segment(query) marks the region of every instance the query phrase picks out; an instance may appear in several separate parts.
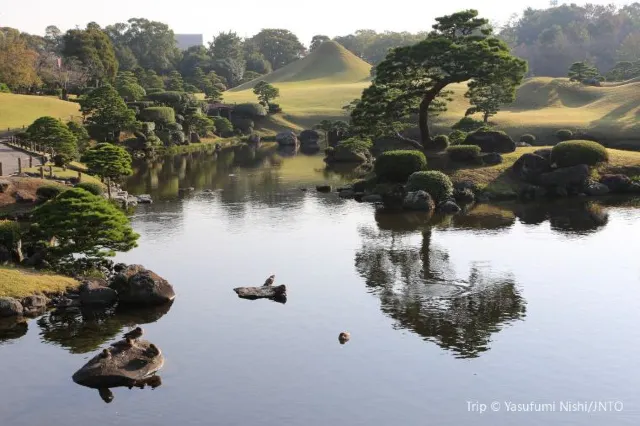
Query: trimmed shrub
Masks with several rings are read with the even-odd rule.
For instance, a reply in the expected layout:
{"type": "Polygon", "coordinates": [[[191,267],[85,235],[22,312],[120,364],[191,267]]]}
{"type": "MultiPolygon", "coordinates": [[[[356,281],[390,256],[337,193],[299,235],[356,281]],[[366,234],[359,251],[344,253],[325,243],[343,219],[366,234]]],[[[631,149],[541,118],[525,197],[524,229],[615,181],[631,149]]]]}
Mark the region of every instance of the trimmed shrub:
{"type": "Polygon", "coordinates": [[[147,96],[160,93],[166,91],[162,88],[147,88],[146,90],[147,96]]]}
{"type": "Polygon", "coordinates": [[[197,93],[201,91],[195,86],[189,83],[185,83],[187,84],[184,84],[184,90],[189,93],[197,93]]]}
{"type": "Polygon", "coordinates": [[[464,145],[475,145],[479,146],[482,152],[489,152],[505,153],[514,152],[516,149],[516,143],[503,131],[493,130],[491,129],[487,130],[483,128],[470,133],[465,140],[464,145]]]}
{"type": "Polygon", "coordinates": [[[36,191],[36,195],[40,198],[47,200],[53,199],[63,192],[64,188],[56,185],[45,185],[40,187],[36,191]]]}
{"type": "Polygon", "coordinates": [[[176,122],[181,124],[183,123],[185,119],[183,115],[179,114],[176,114],[176,122]]]}
{"type": "Polygon", "coordinates": [[[279,104],[270,103],[268,106],[268,112],[271,114],[282,112],[282,109],[279,104]]]}
{"type": "Polygon", "coordinates": [[[228,119],[221,117],[212,117],[214,123],[216,135],[217,134],[221,136],[225,136],[233,132],[233,125],[228,119]]]}
{"type": "Polygon", "coordinates": [[[475,145],[455,145],[447,148],[447,152],[449,157],[451,161],[466,163],[477,162],[479,158],[481,150],[479,146],[475,145]]]}
{"type": "Polygon", "coordinates": [[[525,143],[532,145],[535,143],[536,139],[536,138],[534,135],[530,134],[524,134],[520,137],[519,141],[525,143]]]}
{"type": "Polygon", "coordinates": [[[447,135],[437,135],[433,140],[433,146],[434,150],[439,151],[443,151],[447,149],[449,145],[449,139],[447,135]]]}
{"type": "Polygon", "coordinates": [[[254,119],[258,118],[267,117],[267,111],[265,107],[257,103],[245,103],[243,104],[239,104],[234,107],[233,112],[237,117],[248,118],[254,119]]]}
{"type": "Polygon", "coordinates": [[[88,182],[81,182],[77,184],[74,187],[83,189],[95,195],[99,196],[103,195],[104,191],[102,186],[96,183],[88,182]]]}
{"type": "Polygon", "coordinates": [[[244,134],[248,134],[252,132],[255,126],[254,122],[252,119],[246,118],[237,118],[232,121],[233,127],[237,130],[238,130],[244,134]]]}
{"type": "Polygon", "coordinates": [[[346,149],[353,152],[364,152],[369,150],[372,148],[373,144],[371,140],[367,138],[352,137],[339,142],[337,146],[341,148],[346,149]]]}
{"type": "Polygon", "coordinates": [[[482,120],[478,120],[468,116],[463,118],[453,125],[452,129],[466,132],[470,132],[481,128],[487,126],[482,120]]]}
{"type": "Polygon", "coordinates": [[[145,134],[145,135],[150,136],[154,131],[156,128],[156,126],[154,122],[143,122],[142,125],[142,132],[146,133],[145,134]]]}
{"type": "Polygon", "coordinates": [[[567,141],[572,139],[573,137],[573,133],[571,130],[565,129],[561,129],[556,132],[556,137],[561,141],[567,141]]]}
{"type": "Polygon", "coordinates": [[[3,83],[0,83],[0,93],[11,93],[11,91],[7,84],[3,83]]]}
{"type": "Polygon", "coordinates": [[[452,182],[448,176],[441,172],[437,171],[421,171],[412,174],[409,178],[407,184],[407,191],[416,191],[423,190],[430,194],[433,199],[438,203],[446,200],[452,196],[454,188],[452,182]]]}
{"type": "Polygon", "coordinates": [[[609,158],[608,153],[605,147],[596,142],[581,140],[571,140],[558,143],[551,151],[551,162],[556,164],[560,167],[568,167],[582,164],[586,164],[592,166],[602,162],[607,162],[609,158]]]}
{"type": "Polygon", "coordinates": [[[427,161],[425,156],[422,152],[415,150],[395,150],[388,151],[380,155],[376,160],[374,167],[376,175],[383,181],[400,182],[406,182],[410,175],[419,171],[425,170],[427,166],[427,161]]]}
{"type": "Polygon", "coordinates": [[[176,131],[181,131],[183,130],[183,126],[181,124],[177,123],[170,123],[165,127],[169,130],[176,131]]]}
{"type": "Polygon", "coordinates": [[[449,134],[448,138],[449,138],[450,145],[455,145],[462,144],[468,135],[468,133],[460,130],[454,130],[449,134]]]}
{"type": "Polygon", "coordinates": [[[175,112],[173,108],[169,107],[151,107],[145,109],[140,113],[140,117],[142,121],[149,122],[153,122],[157,124],[161,124],[165,125],[171,123],[175,123],[176,121],[175,112]]]}
{"type": "Polygon", "coordinates": [[[0,245],[10,250],[14,248],[16,244],[21,238],[22,231],[19,223],[15,221],[5,220],[0,220],[0,245]]]}

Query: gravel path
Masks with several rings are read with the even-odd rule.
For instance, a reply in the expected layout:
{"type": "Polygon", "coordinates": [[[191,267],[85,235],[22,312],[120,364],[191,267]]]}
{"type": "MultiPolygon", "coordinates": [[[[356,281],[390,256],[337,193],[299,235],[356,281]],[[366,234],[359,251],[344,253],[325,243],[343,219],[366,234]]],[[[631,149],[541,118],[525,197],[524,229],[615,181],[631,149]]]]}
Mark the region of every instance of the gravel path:
{"type": "MultiPolygon", "coordinates": [[[[29,155],[23,152],[13,149],[0,141],[0,163],[2,163],[2,175],[7,176],[18,172],[18,158],[22,158],[22,164],[23,168],[29,168],[29,155]]],[[[34,167],[41,164],[40,159],[35,156],[33,162],[34,167]]]]}

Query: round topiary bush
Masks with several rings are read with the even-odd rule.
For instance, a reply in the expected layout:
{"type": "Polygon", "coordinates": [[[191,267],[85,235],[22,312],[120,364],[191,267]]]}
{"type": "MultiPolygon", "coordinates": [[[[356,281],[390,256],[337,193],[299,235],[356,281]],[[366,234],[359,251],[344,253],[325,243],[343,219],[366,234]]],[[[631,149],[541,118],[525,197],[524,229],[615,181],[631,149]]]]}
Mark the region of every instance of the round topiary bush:
{"type": "Polygon", "coordinates": [[[153,122],[157,124],[165,125],[176,122],[175,112],[173,108],[169,107],[150,107],[141,111],[140,116],[141,121],[148,122],[153,122]]]}
{"type": "Polygon", "coordinates": [[[383,181],[400,182],[405,182],[411,174],[420,171],[425,170],[427,166],[427,161],[425,156],[422,152],[415,150],[395,150],[385,152],[376,159],[374,167],[375,172],[379,179],[383,181]]]}
{"type": "Polygon", "coordinates": [[[449,139],[447,135],[438,135],[433,139],[433,143],[432,145],[435,151],[443,151],[447,149],[449,145],[449,139]]]}
{"type": "Polygon", "coordinates": [[[453,189],[453,184],[449,177],[443,173],[438,171],[420,171],[412,174],[409,178],[407,184],[407,191],[416,191],[423,190],[430,194],[433,199],[438,203],[446,200],[452,196],[454,188],[453,189]]]}
{"type": "Polygon", "coordinates": [[[561,129],[556,132],[556,136],[560,141],[564,141],[571,140],[573,137],[573,133],[571,130],[565,129],[561,129]]]}
{"type": "Polygon", "coordinates": [[[481,120],[474,119],[473,117],[468,116],[461,119],[451,127],[455,130],[460,130],[464,132],[470,132],[481,128],[485,126],[485,123],[481,120]]]}
{"type": "Polygon", "coordinates": [[[54,185],[45,185],[40,187],[36,191],[36,195],[40,198],[45,200],[49,200],[54,198],[58,196],[59,194],[63,192],[64,188],[60,186],[54,185]]]}
{"type": "Polygon", "coordinates": [[[248,134],[252,132],[255,126],[255,124],[253,120],[249,118],[237,118],[232,121],[233,127],[237,130],[238,130],[243,134],[248,134]]]}
{"type": "Polygon", "coordinates": [[[83,189],[95,195],[99,196],[103,195],[104,192],[103,188],[100,184],[88,182],[81,182],[77,184],[74,187],[83,189]]]}
{"type": "Polygon", "coordinates": [[[215,129],[215,133],[221,136],[225,137],[233,132],[233,124],[227,118],[221,117],[213,117],[214,125],[215,129]]]}
{"type": "Polygon", "coordinates": [[[450,159],[455,162],[470,163],[477,162],[480,156],[481,150],[479,146],[475,145],[457,145],[447,148],[447,152],[450,159]]]}
{"type": "Polygon", "coordinates": [[[534,145],[536,138],[534,135],[530,134],[524,134],[520,137],[519,141],[525,143],[532,145],[534,145]]]}
{"type": "Polygon", "coordinates": [[[53,162],[56,167],[62,167],[67,164],[72,160],[69,156],[61,154],[57,154],[52,158],[53,162]]]}
{"type": "Polygon", "coordinates": [[[460,130],[453,130],[448,136],[450,145],[455,145],[462,144],[468,135],[468,133],[460,130]]]}
{"type": "Polygon", "coordinates": [[[181,131],[183,130],[183,126],[180,124],[176,122],[177,123],[170,123],[165,127],[168,129],[174,131],[181,131]]]}
{"type": "Polygon", "coordinates": [[[568,167],[583,164],[593,166],[599,163],[607,162],[609,158],[606,148],[597,142],[582,140],[571,140],[558,143],[551,151],[551,162],[556,164],[560,167],[568,167]]]}

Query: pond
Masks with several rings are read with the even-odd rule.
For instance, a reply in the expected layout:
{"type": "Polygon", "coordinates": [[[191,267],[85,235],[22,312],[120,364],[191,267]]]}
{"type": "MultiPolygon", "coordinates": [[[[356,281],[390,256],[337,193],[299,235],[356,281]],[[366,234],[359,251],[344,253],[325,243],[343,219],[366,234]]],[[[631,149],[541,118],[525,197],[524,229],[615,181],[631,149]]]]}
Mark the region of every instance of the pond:
{"type": "Polygon", "coordinates": [[[19,326],[0,325],[0,417],[4,426],[55,425],[312,425],[637,425],[640,410],[637,354],[640,337],[638,301],[640,294],[640,211],[638,203],[612,199],[589,203],[583,199],[546,205],[482,205],[450,218],[383,214],[370,205],[315,192],[315,183],[341,184],[342,175],[324,172],[321,157],[300,155],[289,157],[266,152],[242,162],[228,152],[215,157],[209,153],[181,155],[139,165],[126,188],[135,193],[151,193],[157,202],[137,209],[131,220],[140,236],[139,247],[117,257],[117,261],[142,264],[168,279],[178,292],[174,305],[154,310],[49,314],[19,326]],[[166,360],[158,389],[113,388],[114,400],[105,405],[97,391],[74,384],[70,376],[102,348],[136,325],[143,325],[146,337],[162,349],[166,360]],[[259,285],[271,274],[289,287],[287,303],[238,299],[233,287],[259,285]],[[568,412],[567,402],[588,404],[592,401],[608,403],[609,412],[568,412]],[[349,330],[352,340],[341,346],[337,334],[349,330]],[[535,412],[509,412],[509,402],[535,412]],[[179,188],[194,187],[194,193],[180,195],[179,188]]]}

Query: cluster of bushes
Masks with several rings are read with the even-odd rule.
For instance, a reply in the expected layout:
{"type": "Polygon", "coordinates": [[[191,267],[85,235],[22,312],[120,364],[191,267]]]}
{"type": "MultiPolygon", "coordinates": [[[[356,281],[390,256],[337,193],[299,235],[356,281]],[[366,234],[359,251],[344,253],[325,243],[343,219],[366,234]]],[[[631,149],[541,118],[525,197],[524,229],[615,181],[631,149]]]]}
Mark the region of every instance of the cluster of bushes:
{"type": "Polygon", "coordinates": [[[465,140],[468,135],[468,133],[464,131],[455,129],[448,136],[449,141],[450,145],[456,145],[463,144],[465,140]]]}
{"type": "Polygon", "coordinates": [[[0,83],[0,93],[11,93],[11,91],[7,84],[3,83],[0,83]]]}
{"type": "Polygon", "coordinates": [[[561,167],[568,167],[583,164],[594,166],[598,164],[609,160],[608,153],[605,147],[596,142],[583,140],[571,140],[558,143],[551,151],[551,161],[561,167]]]}
{"type": "Polygon", "coordinates": [[[474,119],[473,117],[468,116],[461,119],[456,123],[452,127],[453,130],[459,130],[463,132],[471,132],[482,128],[487,127],[485,122],[481,120],[474,119]]]}
{"type": "Polygon", "coordinates": [[[422,152],[414,150],[395,150],[393,151],[388,151],[380,155],[376,160],[374,167],[375,173],[381,181],[398,182],[406,182],[410,175],[416,172],[425,170],[427,166],[427,161],[425,156],[422,152]]]}
{"type": "Polygon", "coordinates": [[[67,188],[57,185],[43,185],[36,190],[37,197],[43,200],[48,200],[52,199],[56,197],[63,192],[67,188]]]}
{"type": "Polygon", "coordinates": [[[435,151],[443,151],[447,149],[450,143],[449,138],[447,135],[437,135],[433,140],[433,141],[432,145],[435,151]]]}
{"type": "Polygon", "coordinates": [[[176,122],[176,117],[175,110],[170,107],[148,107],[140,112],[139,117],[142,121],[147,122],[152,122],[161,127],[176,122]]]}

